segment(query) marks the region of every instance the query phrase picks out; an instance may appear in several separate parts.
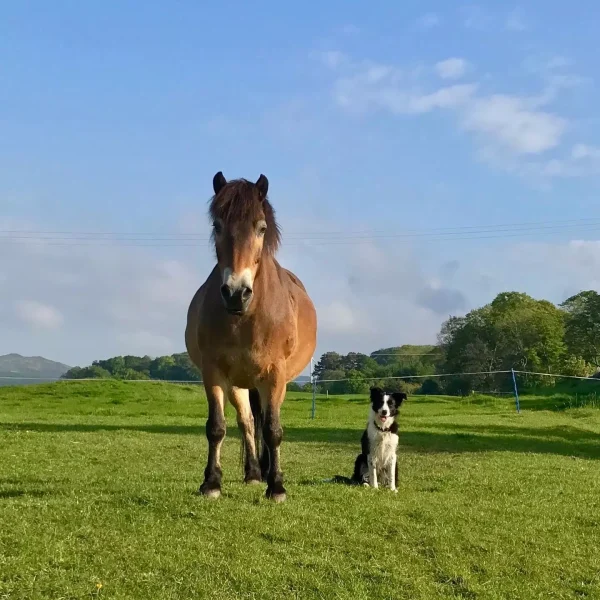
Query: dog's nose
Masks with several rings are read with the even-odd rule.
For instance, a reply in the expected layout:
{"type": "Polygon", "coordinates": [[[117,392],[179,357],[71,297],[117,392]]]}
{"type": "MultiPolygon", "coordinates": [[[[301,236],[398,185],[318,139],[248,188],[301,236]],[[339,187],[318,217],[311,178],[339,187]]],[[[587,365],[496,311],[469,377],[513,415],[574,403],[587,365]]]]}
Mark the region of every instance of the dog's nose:
{"type": "Polygon", "coordinates": [[[386,410],[382,410],[381,412],[381,416],[388,416],[388,411],[386,410]]]}

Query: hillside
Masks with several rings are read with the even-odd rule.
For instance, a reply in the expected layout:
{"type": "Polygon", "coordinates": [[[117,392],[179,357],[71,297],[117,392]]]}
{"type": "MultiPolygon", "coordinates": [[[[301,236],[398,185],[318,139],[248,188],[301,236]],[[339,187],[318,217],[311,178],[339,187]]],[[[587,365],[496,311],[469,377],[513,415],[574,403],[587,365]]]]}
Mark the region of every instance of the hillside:
{"type": "Polygon", "coordinates": [[[0,356],[0,386],[5,385],[11,385],[29,383],[38,383],[42,381],[51,381],[60,377],[71,368],[67,365],[38,356],[34,357],[25,357],[15,353],[0,356]]]}

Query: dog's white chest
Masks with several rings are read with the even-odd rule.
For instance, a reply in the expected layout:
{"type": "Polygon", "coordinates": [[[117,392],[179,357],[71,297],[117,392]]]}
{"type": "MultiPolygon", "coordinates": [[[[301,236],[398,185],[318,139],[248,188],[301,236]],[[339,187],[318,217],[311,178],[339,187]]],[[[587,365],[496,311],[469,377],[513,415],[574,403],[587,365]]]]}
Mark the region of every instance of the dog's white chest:
{"type": "Polygon", "coordinates": [[[396,453],[399,439],[397,434],[382,431],[377,428],[371,423],[369,426],[369,439],[370,453],[375,460],[377,464],[383,466],[392,461],[396,453]]]}

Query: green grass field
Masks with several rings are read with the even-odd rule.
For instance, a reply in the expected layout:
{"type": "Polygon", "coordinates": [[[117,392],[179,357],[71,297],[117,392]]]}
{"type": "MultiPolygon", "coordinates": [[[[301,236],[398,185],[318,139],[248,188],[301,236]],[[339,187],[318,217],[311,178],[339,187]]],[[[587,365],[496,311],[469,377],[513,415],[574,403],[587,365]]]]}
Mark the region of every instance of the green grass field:
{"type": "Polygon", "coordinates": [[[561,397],[522,398],[522,414],[516,414],[512,399],[411,397],[402,409],[399,462],[399,493],[335,485],[321,481],[336,474],[350,474],[369,407],[364,397],[318,398],[317,419],[310,420],[310,400],[301,394],[289,394],[283,409],[284,438],[282,456],[289,501],[276,506],[263,498],[264,489],[242,485],[239,438],[232,411],[228,413],[229,429],[223,452],[224,483],[222,499],[214,502],[194,495],[202,479],[207,447],[204,431],[207,404],[197,387],[107,381],[75,382],[0,390],[0,598],[13,600],[106,598],[111,599],[266,598],[439,599],[443,598],[504,599],[600,598],[600,408],[575,408],[572,399],[561,397]]]}

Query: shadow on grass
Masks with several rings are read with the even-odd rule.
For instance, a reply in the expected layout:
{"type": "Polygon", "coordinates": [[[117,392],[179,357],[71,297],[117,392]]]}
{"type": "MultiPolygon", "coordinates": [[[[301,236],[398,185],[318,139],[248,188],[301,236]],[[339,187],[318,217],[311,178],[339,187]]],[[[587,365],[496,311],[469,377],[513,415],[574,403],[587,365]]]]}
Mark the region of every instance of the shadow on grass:
{"type": "MultiPolygon", "coordinates": [[[[443,425],[429,425],[424,430],[414,429],[399,432],[401,451],[411,451],[417,453],[448,453],[453,454],[491,451],[552,454],[600,459],[600,436],[588,431],[566,426],[547,428],[522,428],[510,426],[483,425],[479,426],[443,425]],[[453,432],[435,431],[444,428],[455,430],[453,432]]],[[[38,423],[1,423],[0,428],[7,430],[22,430],[53,433],[78,432],[128,431],[157,434],[205,436],[204,426],[176,425],[121,425],[38,423]]],[[[347,444],[355,451],[359,449],[362,429],[354,429],[310,427],[284,427],[284,442],[347,444]]],[[[239,439],[239,430],[235,427],[229,427],[227,436],[239,439]]]]}
{"type": "Polygon", "coordinates": [[[7,499],[23,497],[30,497],[39,498],[44,496],[48,494],[48,492],[41,490],[26,490],[19,489],[15,490],[0,490],[0,500],[7,499]]]}

